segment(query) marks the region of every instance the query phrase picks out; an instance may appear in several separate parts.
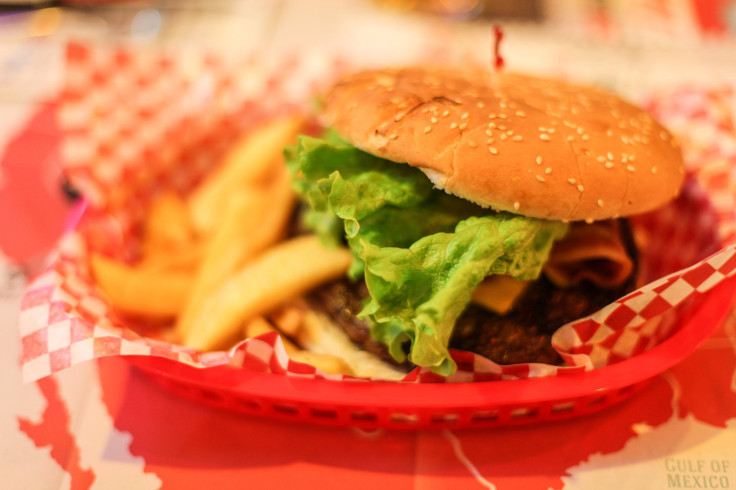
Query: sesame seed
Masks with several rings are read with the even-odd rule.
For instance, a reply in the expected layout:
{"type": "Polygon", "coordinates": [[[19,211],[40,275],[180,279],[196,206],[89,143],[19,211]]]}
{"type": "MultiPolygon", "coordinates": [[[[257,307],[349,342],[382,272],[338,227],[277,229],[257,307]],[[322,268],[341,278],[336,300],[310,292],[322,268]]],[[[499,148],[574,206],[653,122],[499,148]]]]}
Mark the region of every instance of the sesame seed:
{"type": "Polygon", "coordinates": [[[545,133],[543,133],[539,135],[539,138],[544,141],[549,141],[550,139],[549,135],[545,133]]]}
{"type": "Polygon", "coordinates": [[[596,159],[597,161],[602,163],[602,162],[606,161],[606,158],[605,157],[601,155],[601,156],[596,157],[596,159]]]}
{"type": "Polygon", "coordinates": [[[552,134],[554,134],[556,130],[554,129],[556,128],[548,128],[547,131],[547,133],[552,134]]]}
{"type": "Polygon", "coordinates": [[[427,126],[424,128],[424,132],[425,134],[431,132],[432,128],[431,126],[427,126]]]}
{"type": "Polygon", "coordinates": [[[545,173],[547,174],[551,174],[552,170],[552,169],[553,168],[549,167],[545,169],[545,173]]]}
{"type": "Polygon", "coordinates": [[[572,135],[568,135],[566,139],[567,139],[568,143],[569,142],[574,140],[574,136],[572,135]]]}
{"type": "Polygon", "coordinates": [[[425,107],[420,111],[425,114],[429,112],[429,108],[425,107]]]}
{"type": "Polygon", "coordinates": [[[515,112],[515,114],[520,117],[526,117],[526,115],[523,111],[519,110],[515,112]]]}
{"type": "Polygon", "coordinates": [[[636,155],[632,154],[628,156],[629,160],[629,161],[634,162],[635,160],[635,156],[636,155]]]}
{"type": "Polygon", "coordinates": [[[488,119],[494,119],[498,116],[494,113],[490,113],[488,117],[490,118],[488,119]]]}
{"type": "Polygon", "coordinates": [[[486,140],[486,144],[491,145],[496,142],[494,138],[490,138],[486,140]]]}
{"type": "Polygon", "coordinates": [[[492,122],[488,124],[488,127],[492,129],[495,129],[496,127],[495,123],[492,122]]]}
{"type": "Polygon", "coordinates": [[[583,192],[584,191],[584,187],[583,186],[579,184],[578,186],[577,184],[577,189],[579,192],[583,192]]]}
{"type": "Polygon", "coordinates": [[[458,124],[456,122],[452,122],[450,125],[450,129],[454,129],[458,127],[458,124]]]}
{"type": "Polygon", "coordinates": [[[626,167],[627,171],[634,173],[636,169],[635,168],[633,165],[627,165],[626,167]]]}
{"type": "Polygon", "coordinates": [[[514,202],[513,206],[516,211],[517,209],[517,212],[520,208],[520,203],[518,202],[514,202]]]}
{"type": "Polygon", "coordinates": [[[581,137],[582,139],[587,141],[588,139],[589,141],[589,135],[587,134],[583,134],[581,137]]]}
{"type": "Polygon", "coordinates": [[[501,133],[500,136],[499,136],[502,141],[505,141],[507,139],[507,135],[505,133],[501,133]]]}
{"type": "Polygon", "coordinates": [[[477,104],[478,109],[479,108],[483,108],[484,107],[484,103],[481,101],[480,100],[477,104]]]}
{"type": "Polygon", "coordinates": [[[571,185],[576,185],[577,182],[576,179],[572,178],[569,178],[568,181],[571,185]]]}
{"type": "Polygon", "coordinates": [[[515,141],[522,141],[522,139],[523,139],[521,135],[517,135],[512,138],[515,141]]]}
{"type": "Polygon", "coordinates": [[[471,141],[473,140],[469,141],[469,146],[473,148],[476,148],[477,147],[477,143],[474,142],[476,141],[471,141]]]}
{"type": "Polygon", "coordinates": [[[436,117],[432,117],[430,120],[431,124],[432,122],[433,124],[438,122],[437,118],[436,117]]]}
{"type": "Polygon", "coordinates": [[[613,160],[614,158],[613,154],[610,152],[607,153],[608,160],[613,160]]]}
{"type": "Polygon", "coordinates": [[[389,134],[389,139],[394,140],[398,138],[398,135],[396,134],[391,134],[390,136],[389,134]]]}
{"type": "Polygon", "coordinates": [[[469,116],[470,115],[466,112],[461,115],[461,119],[463,119],[463,120],[468,118],[469,116]]]}
{"type": "Polygon", "coordinates": [[[491,129],[487,129],[485,132],[486,135],[490,137],[494,133],[492,133],[491,129]]]}
{"type": "Polygon", "coordinates": [[[584,132],[583,128],[579,127],[577,127],[576,130],[577,133],[582,135],[584,132]]]}
{"type": "Polygon", "coordinates": [[[611,129],[607,129],[606,131],[606,135],[609,137],[611,137],[613,135],[613,131],[611,129]]]}
{"type": "Polygon", "coordinates": [[[489,147],[488,149],[491,154],[496,155],[498,154],[498,150],[494,147],[490,146],[489,147]]]}
{"type": "Polygon", "coordinates": [[[536,159],[536,161],[537,165],[541,165],[543,160],[541,156],[537,156],[536,159]]]}
{"type": "Polygon", "coordinates": [[[536,180],[540,182],[541,183],[545,182],[545,178],[544,177],[540,175],[536,175],[536,180]]]}
{"type": "Polygon", "coordinates": [[[602,199],[598,199],[597,201],[597,205],[602,208],[603,207],[603,203],[602,199]]]}
{"type": "Polygon", "coordinates": [[[467,124],[468,123],[464,122],[462,123],[457,127],[461,130],[464,130],[467,126],[467,124]]]}
{"type": "Polygon", "coordinates": [[[502,131],[505,131],[507,129],[505,125],[500,125],[496,128],[502,131]]]}
{"type": "Polygon", "coordinates": [[[441,115],[443,118],[448,116],[449,114],[449,110],[445,110],[441,115]]]}
{"type": "Polygon", "coordinates": [[[395,122],[398,122],[402,120],[403,118],[403,114],[401,115],[397,115],[394,119],[395,122]]]}
{"type": "Polygon", "coordinates": [[[614,167],[614,163],[610,161],[609,161],[605,163],[605,167],[609,169],[614,167]]]}
{"type": "Polygon", "coordinates": [[[508,117],[506,113],[501,113],[497,116],[502,119],[506,119],[508,117]]]}

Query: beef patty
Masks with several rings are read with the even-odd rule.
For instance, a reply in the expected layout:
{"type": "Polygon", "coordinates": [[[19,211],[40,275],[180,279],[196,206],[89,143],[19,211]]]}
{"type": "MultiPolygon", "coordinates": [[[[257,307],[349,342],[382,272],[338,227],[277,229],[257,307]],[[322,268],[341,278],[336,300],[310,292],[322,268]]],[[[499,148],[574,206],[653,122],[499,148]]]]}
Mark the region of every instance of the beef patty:
{"type": "MultiPolygon", "coordinates": [[[[551,344],[551,336],[562,325],[593,313],[635,289],[638,266],[637,254],[630,228],[625,220],[621,220],[622,240],[635,265],[632,273],[622,285],[614,288],[602,288],[588,281],[566,288],[558,287],[543,275],[528,285],[506,314],[500,315],[473,303],[469,304],[457,321],[449,344],[450,348],[465,350],[479,354],[499,364],[511,364],[537,362],[549,364],[561,364],[562,360],[551,344]]],[[[409,362],[397,363],[389,353],[385,344],[371,338],[368,324],[357,316],[369,295],[364,280],[354,282],[343,278],[326,284],[310,292],[306,297],[310,307],[325,314],[344,330],[353,342],[387,362],[409,370],[413,367],[409,362]]]]}

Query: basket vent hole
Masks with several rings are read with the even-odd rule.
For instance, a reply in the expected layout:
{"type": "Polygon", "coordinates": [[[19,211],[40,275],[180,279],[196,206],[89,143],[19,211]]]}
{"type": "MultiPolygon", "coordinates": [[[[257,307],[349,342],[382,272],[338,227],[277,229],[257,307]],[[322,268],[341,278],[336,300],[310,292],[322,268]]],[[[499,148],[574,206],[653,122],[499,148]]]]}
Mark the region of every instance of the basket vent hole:
{"type": "Polygon", "coordinates": [[[538,410],[535,408],[521,407],[523,408],[519,408],[513,409],[510,413],[511,418],[517,419],[522,418],[533,417],[538,414],[538,410]]]}
{"type": "Polygon", "coordinates": [[[556,413],[558,413],[569,412],[573,410],[575,406],[575,402],[574,401],[570,401],[568,402],[558,403],[551,408],[551,412],[556,413]]]}
{"type": "Polygon", "coordinates": [[[391,421],[393,422],[405,424],[413,424],[419,422],[419,417],[417,414],[399,413],[393,413],[390,417],[391,421]]]}
{"type": "Polygon", "coordinates": [[[375,413],[365,412],[352,412],[350,415],[351,419],[358,421],[375,421],[377,420],[377,416],[375,413]]]}
{"type": "Polygon", "coordinates": [[[292,415],[294,415],[298,414],[298,409],[297,407],[293,405],[281,404],[274,404],[272,407],[274,411],[281,413],[292,415]]]}
{"type": "Polygon", "coordinates": [[[323,409],[311,409],[311,413],[314,417],[334,419],[338,418],[338,414],[335,410],[323,409]]]}
{"type": "Polygon", "coordinates": [[[260,410],[263,406],[258,402],[252,399],[238,398],[237,400],[237,404],[247,408],[251,410],[260,410]]]}
{"type": "Polygon", "coordinates": [[[635,387],[635,385],[628,385],[618,390],[618,395],[620,396],[624,396],[633,392],[635,387]]]}
{"type": "Polygon", "coordinates": [[[492,411],[486,411],[476,412],[471,415],[471,420],[476,421],[488,421],[497,420],[499,417],[499,413],[496,409],[492,411]]]}
{"type": "Polygon", "coordinates": [[[448,413],[444,414],[432,414],[430,420],[434,423],[457,423],[459,420],[459,415],[455,413],[448,413]]]}
{"type": "Polygon", "coordinates": [[[591,406],[595,406],[603,403],[605,399],[604,395],[599,397],[595,398],[594,398],[587,401],[586,405],[590,407],[591,406]]]}

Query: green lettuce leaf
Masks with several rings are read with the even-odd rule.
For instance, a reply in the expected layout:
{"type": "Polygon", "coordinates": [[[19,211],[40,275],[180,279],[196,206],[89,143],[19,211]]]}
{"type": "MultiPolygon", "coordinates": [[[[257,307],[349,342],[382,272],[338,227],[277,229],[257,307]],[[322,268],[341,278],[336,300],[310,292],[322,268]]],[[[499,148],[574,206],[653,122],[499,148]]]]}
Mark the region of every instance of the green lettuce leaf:
{"type": "Polygon", "coordinates": [[[398,360],[404,360],[404,344],[410,343],[409,361],[444,375],[454,372],[455,367],[447,348],[455,321],[470,300],[473,289],[489,274],[505,274],[522,279],[532,279],[538,276],[554,241],[564,235],[567,227],[560,223],[523,217],[508,213],[495,213],[435,189],[423,173],[416,168],[387,161],[356,149],[331,133],[325,140],[301,136],[297,145],[286,150],[287,163],[294,177],[295,188],[311,205],[305,216],[305,223],[330,244],[346,240],[354,256],[350,274],[354,279],[364,275],[371,297],[360,315],[371,323],[372,336],[387,344],[392,355],[398,360]]]}

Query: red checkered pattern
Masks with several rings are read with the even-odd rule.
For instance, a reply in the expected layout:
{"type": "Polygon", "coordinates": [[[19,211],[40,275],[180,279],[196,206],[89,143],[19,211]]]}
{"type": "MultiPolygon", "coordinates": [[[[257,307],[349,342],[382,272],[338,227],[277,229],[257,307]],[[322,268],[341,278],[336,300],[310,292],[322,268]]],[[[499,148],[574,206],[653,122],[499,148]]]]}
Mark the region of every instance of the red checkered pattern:
{"type": "MultiPolygon", "coordinates": [[[[61,242],[57,256],[49,268],[29,284],[23,300],[21,316],[22,359],[24,376],[29,382],[95,357],[119,355],[147,355],[165,357],[202,368],[226,363],[243,369],[291,376],[359,381],[353,377],[328,375],[288,357],[277,335],[270,334],[241,342],[228,352],[199,352],[136,334],[131,326],[115,316],[91,280],[85,261],[91,249],[125,258],[137,255],[135,234],[143,211],[152,194],[163,187],[187,191],[216,163],[234,138],[266,117],[307,103],[312,90],[342,67],[329,60],[290,59],[271,66],[254,61],[235,66],[207,56],[178,59],[163,53],[139,52],[124,48],[93,48],[73,43],[67,51],[68,66],[62,116],[67,135],[65,150],[67,176],[90,200],[90,207],[79,227],[61,242]]],[[[452,352],[459,371],[447,379],[420,368],[406,376],[405,382],[467,382],[561,375],[611,364],[649,349],[683,325],[689,309],[736,270],[736,245],[735,193],[736,147],[729,105],[731,93],[689,90],[660,96],[650,104],[651,111],[680,135],[691,177],[682,196],[667,208],[632,220],[636,235],[645,241],[642,259],[647,285],[589,317],[560,328],[552,340],[568,365],[562,367],[537,364],[501,366],[467,352],[452,352]]]]}

